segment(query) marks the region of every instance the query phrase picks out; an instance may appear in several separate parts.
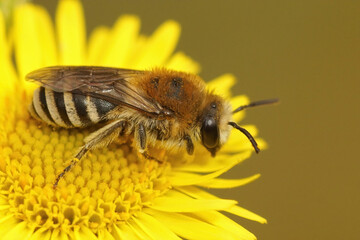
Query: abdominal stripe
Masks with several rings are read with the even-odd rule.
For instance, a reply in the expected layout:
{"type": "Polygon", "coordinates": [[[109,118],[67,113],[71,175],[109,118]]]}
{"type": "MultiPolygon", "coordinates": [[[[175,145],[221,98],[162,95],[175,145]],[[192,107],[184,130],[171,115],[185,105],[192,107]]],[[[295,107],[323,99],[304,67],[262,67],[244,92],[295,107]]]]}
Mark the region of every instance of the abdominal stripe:
{"type": "Polygon", "coordinates": [[[72,92],[57,92],[41,87],[35,90],[33,98],[32,106],[30,106],[30,111],[34,117],[39,118],[49,124],[70,128],[75,127],[85,127],[97,123],[103,119],[104,119],[107,113],[117,106],[104,100],[83,95],[71,93],[72,92]]]}
{"type": "Polygon", "coordinates": [[[46,98],[45,92],[45,88],[41,86],[39,94],[39,98],[42,109],[46,115],[49,120],[53,123],[54,123],[54,121],[51,115],[50,116],[49,108],[46,98]]]}
{"type": "Polygon", "coordinates": [[[64,95],[63,92],[55,92],[54,90],[54,97],[56,106],[58,110],[59,114],[61,118],[68,127],[73,127],[73,126],[68,116],[66,111],[64,99],[64,95]]]}
{"type": "Polygon", "coordinates": [[[98,121],[98,119],[95,120],[97,121],[92,122],[89,115],[87,107],[89,104],[89,103],[86,96],[78,94],[72,94],[72,100],[73,100],[77,115],[82,123],[83,125],[87,126],[92,124],[93,123],[97,123],[98,121]]]}

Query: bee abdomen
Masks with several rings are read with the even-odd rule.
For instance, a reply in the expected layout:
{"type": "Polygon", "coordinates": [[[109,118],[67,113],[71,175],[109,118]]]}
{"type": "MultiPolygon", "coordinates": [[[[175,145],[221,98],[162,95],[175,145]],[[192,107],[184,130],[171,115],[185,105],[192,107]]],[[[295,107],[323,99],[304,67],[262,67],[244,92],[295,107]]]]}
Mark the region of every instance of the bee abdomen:
{"type": "Polygon", "coordinates": [[[108,112],[115,108],[115,105],[104,100],[69,92],[56,92],[46,88],[41,87],[35,90],[32,103],[30,107],[30,113],[35,117],[49,124],[67,128],[80,127],[84,127],[95,124],[104,119],[104,118],[108,112]]]}

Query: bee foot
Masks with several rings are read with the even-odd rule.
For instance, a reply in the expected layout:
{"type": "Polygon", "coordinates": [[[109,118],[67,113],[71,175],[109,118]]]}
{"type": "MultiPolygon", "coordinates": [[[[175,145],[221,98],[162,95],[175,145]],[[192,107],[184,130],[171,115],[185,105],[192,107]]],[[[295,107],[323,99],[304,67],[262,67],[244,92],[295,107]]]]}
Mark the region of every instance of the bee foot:
{"type": "Polygon", "coordinates": [[[154,157],[153,157],[146,152],[143,152],[141,153],[143,157],[149,160],[154,160],[158,162],[158,163],[162,163],[164,162],[160,160],[154,157]]]}

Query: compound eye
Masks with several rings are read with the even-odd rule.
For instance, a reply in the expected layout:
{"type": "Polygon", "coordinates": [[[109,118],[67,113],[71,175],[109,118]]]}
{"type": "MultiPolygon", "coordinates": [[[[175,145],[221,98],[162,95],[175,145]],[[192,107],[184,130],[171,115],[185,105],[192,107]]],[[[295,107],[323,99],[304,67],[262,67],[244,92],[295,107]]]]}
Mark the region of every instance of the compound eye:
{"type": "Polygon", "coordinates": [[[205,119],[202,125],[201,130],[202,142],[205,147],[209,149],[211,149],[217,147],[219,142],[219,130],[215,120],[213,117],[210,117],[205,119]]]}

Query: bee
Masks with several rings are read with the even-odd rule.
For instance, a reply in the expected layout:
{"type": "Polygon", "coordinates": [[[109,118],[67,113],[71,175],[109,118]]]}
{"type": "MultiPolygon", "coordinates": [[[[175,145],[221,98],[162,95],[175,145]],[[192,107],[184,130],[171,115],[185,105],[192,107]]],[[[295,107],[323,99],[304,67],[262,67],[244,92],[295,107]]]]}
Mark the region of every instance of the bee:
{"type": "Polygon", "coordinates": [[[259,149],[253,136],[245,129],[237,125],[232,119],[233,114],[246,108],[276,102],[276,98],[255,102],[240,107],[233,111],[228,101],[206,89],[205,82],[197,75],[160,68],[156,68],[150,71],[144,71],[106,67],[86,66],[53,66],[39,69],[27,74],[26,79],[37,83],[41,86],[35,90],[29,110],[33,117],[53,126],[68,128],[84,128],[102,122],[106,124],[85,138],[84,144],[76,154],[74,159],[57,177],[54,184],[55,188],[66,172],[70,171],[87,152],[98,147],[104,147],[119,137],[130,137],[138,150],[145,158],[153,159],[147,150],[149,145],[155,146],[159,141],[165,150],[182,149],[190,155],[194,153],[194,143],[200,143],[214,156],[228,138],[232,127],[246,135],[257,153],[259,149]]]}

